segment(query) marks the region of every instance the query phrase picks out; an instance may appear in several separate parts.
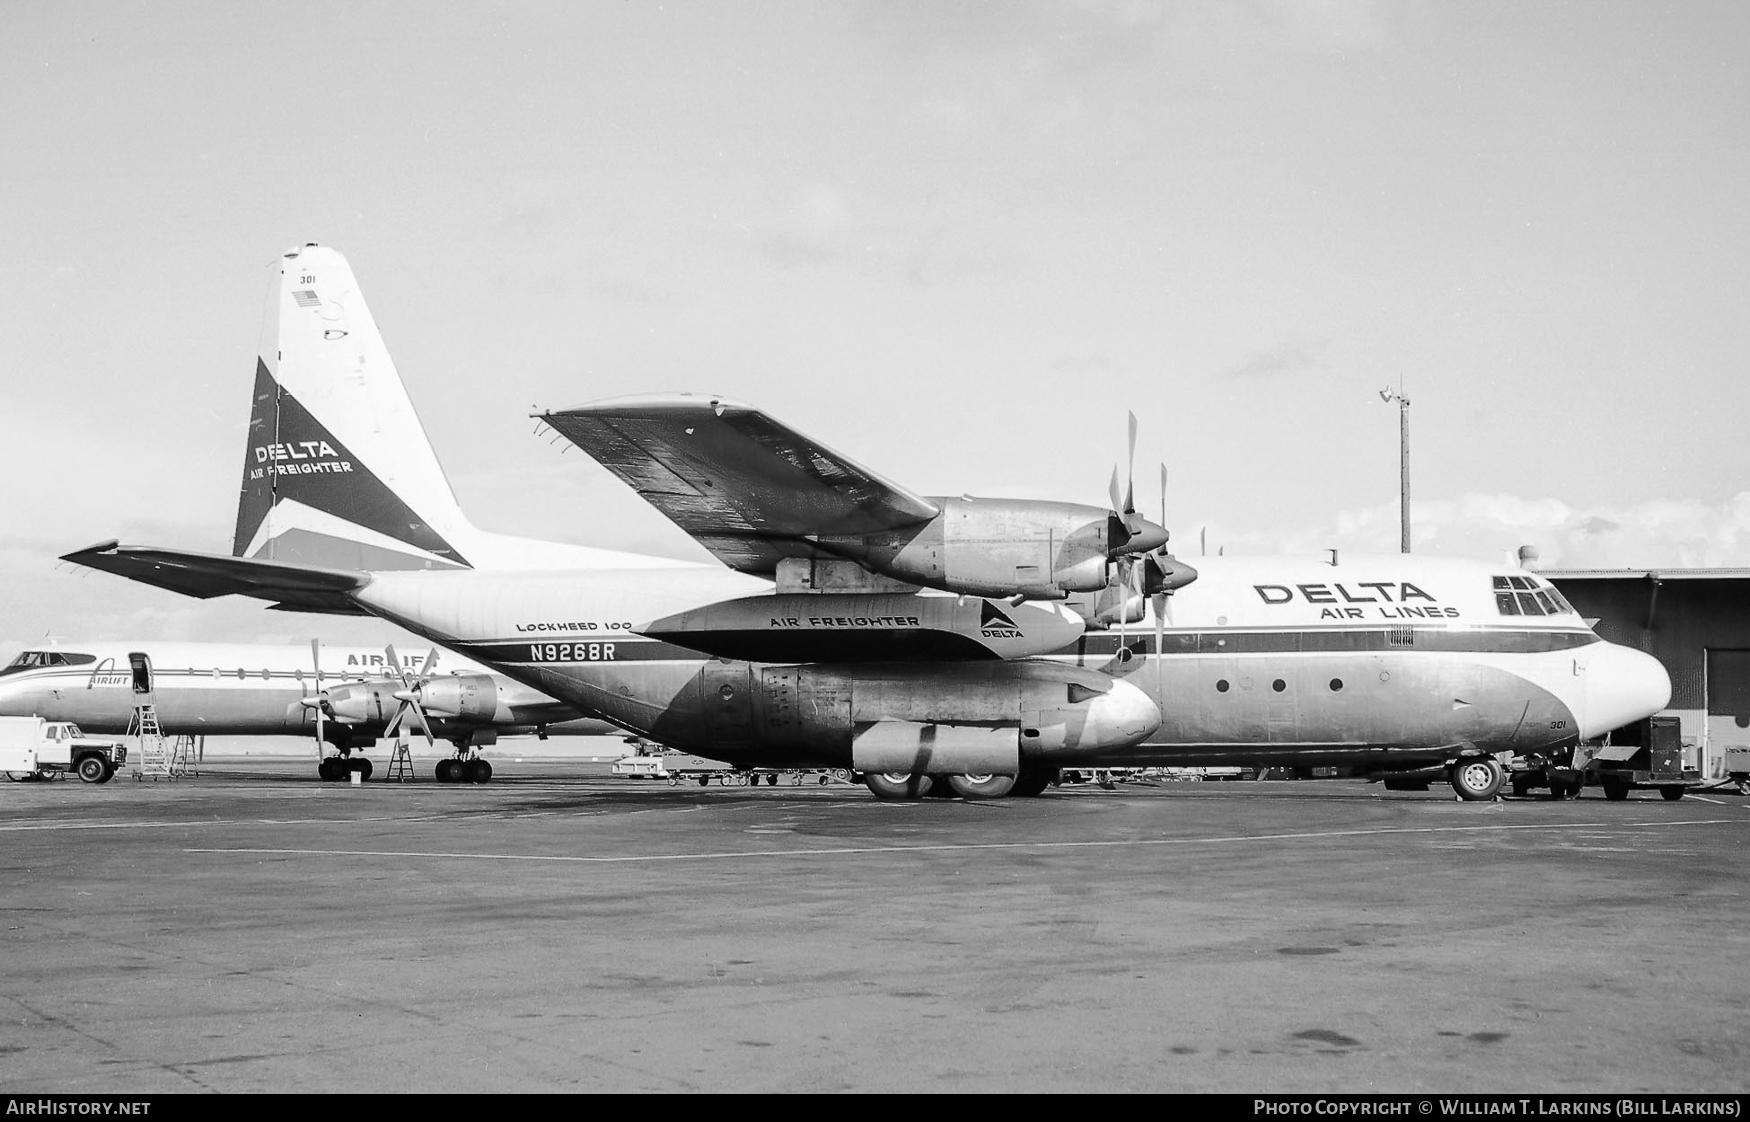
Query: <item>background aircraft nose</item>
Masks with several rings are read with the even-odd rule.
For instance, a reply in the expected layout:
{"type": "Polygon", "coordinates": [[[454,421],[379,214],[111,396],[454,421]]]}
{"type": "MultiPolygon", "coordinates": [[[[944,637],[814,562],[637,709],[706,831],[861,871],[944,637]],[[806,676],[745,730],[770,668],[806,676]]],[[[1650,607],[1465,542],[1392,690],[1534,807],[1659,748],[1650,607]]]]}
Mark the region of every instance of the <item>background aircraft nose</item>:
{"type": "Polygon", "coordinates": [[[1091,717],[1101,732],[1099,739],[1102,747],[1126,747],[1140,742],[1159,728],[1161,716],[1158,706],[1144,691],[1124,681],[1115,681],[1112,689],[1091,703],[1091,717]]]}
{"type": "Polygon", "coordinates": [[[1648,717],[1665,708],[1671,697],[1671,682],[1665,667],[1655,658],[1632,648],[1606,643],[1589,658],[1586,668],[1585,702],[1580,734],[1583,739],[1597,736],[1648,717]]]}

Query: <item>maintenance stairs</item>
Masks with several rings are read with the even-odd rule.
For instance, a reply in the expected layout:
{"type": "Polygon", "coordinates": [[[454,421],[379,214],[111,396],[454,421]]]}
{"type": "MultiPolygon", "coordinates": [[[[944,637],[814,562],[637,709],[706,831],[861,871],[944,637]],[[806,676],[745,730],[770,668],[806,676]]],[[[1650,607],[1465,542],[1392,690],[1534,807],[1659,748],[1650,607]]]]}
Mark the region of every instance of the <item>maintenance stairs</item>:
{"type": "Polygon", "coordinates": [[[126,736],[135,742],[138,765],[134,773],[137,782],[147,777],[173,779],[186,775],[194,738],[187,736],[178,737],[172,744],[167,745],[153,702],[144,702],[135,706],[126,736]]]}

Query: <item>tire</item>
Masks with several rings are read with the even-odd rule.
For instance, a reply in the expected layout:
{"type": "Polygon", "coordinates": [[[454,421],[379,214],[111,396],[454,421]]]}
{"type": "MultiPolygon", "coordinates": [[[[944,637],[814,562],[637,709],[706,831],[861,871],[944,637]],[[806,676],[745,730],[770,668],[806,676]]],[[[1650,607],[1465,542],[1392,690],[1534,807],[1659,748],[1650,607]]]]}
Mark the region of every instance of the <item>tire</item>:
{"type": "Polygon", "coordinates": [[[76,765],[76,771],[80,779],[86,783],[97,784],[104,782],[109,778],[109,771],[107,763],[101,756],[88,755],[81,758],[76,765]]]}
{"type": "Polygon", "coordinates": [[[1017,777],[998,775],[957,775],[947,776],[947,786],[957,795],[970,801],[977,801],[1001,798],[1010,795],[1017,782],[1017,777]]]}
{"type": "Polygon", "coordinates": [[[99,784],[104,784],[110,782],[118,770],[110,761],[104,760],[104,770],[102,778],[96,781],[99,784]]]}
{"type": "Polygon", "coordinates": [[[919,799],[929,792],[933,784],[930,776],[901,773],[866,773],[863,777],[864,783],[877,798],[886,801],[907,801],[919,799]]]}
{"type": "Polygon", "coordinates": [[[768,786],[775,786],[778,784],[779,776],[775,773],[767,774],[766,781],[768,786]]]}
{"type": "Polygon", "coordinates": [[[1606,800],[1621,801],[1628,799],[1630,788],[1626,783],[1612,780],[1606,780],[1601,783],[1606,800]]]}
{"type": "Polygon", "coordinates": [[[1474,756],[1459,760],[1450,771],[1449,782],[1460,799],[1466,801],[1490,801],[1499,793],[1504,781],[1504,772],[1497,760],[1491,756],[1474,756]]]}
{"type": "Polygon", "coordinates": [[[374,766],[368,758],[360,757],[354,757],[349,760],[349,770],[359,772],[362,780],[369,780],[374,772],[374,766]]]}
{"type": "Polygon", "coordinates": [[[35,781],[38,777],[34,772],[8,771],[4,773],[5,777],[8,781],[18,783],[35,781]]]}
{"type": "Polygon", "coordinates": [[[444,783],[456,783],[462,781],[462,761],[452,758],[439,761],[435,769],[435,774],[438,781],[444,783]]]}
{"type": "Polygon", "coordinates": [[[477,784],[485,784],[491,781],[493,771],[491,765],[486,759],[476,758],[466,762],[463,768],[463,779],[467,782],[477,784]]]}
{"type": "Polygon", "coordinates": [[[1660,793],[1662,798],[1667,801],[1677,801],[1681,799],[1686,792],[1685,788],[1678,786],[1665,786],[1660,788],[1660,793]]]}
{"type": "Polygon", "coordinates": [[[1009,793],[1011,797],[1038,797],[1048,788],[1057,785],[1059,774],[1059,769],[1047,766],[1023,764],[1012,788],[1009,793]]]}
{"type": "Polygon", "coordinates": [[[707,775],[702,775],[698,777],[698,785],[702,787],[708,787],[711,778],[707,775]]]}

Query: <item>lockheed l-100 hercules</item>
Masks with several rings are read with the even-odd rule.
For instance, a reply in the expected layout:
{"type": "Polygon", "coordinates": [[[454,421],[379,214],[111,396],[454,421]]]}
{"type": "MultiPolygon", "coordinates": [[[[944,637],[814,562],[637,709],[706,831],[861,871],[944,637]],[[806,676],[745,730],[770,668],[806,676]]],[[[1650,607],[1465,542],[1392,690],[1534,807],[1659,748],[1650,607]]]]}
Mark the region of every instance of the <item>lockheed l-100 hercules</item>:
{"type": "Polygon", "coordinates": [[[1166,552],[1167,533],[1111,481],[1111,506],[916,495],[746,404],[691,394],[618,399],[539,414],[709,549],[723,565],[690,564],[483,534],[457,508],[346,261],[332,250],[304,245],[275,262],[233,557],[103,543],[67,558],[193,596],[250,595],[290,609],[376,614],[646,739],[744,766],[852,767],[881,798],[915,798],[940,781],[968,799],[1041,793],[1061,767],[1258,764],[1333,765],[1389,779],[1444,774],[1462,798],[1491,798],[1501,786],[1504,755],[1557,749],[1644,718],[1666,704],[1670,680],[1653,658],[1600,640],[1544,580],[1509,567],[1430,557],[1200,558],[1195,569],[1166,552]]]}

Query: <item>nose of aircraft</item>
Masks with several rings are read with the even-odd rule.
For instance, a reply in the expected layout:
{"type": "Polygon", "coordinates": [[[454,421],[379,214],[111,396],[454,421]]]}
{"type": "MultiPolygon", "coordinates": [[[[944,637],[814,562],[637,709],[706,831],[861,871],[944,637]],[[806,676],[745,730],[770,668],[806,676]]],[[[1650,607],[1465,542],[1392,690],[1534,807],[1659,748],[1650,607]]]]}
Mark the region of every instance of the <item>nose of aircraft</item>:
{"type": "Polygon", "coordinates": [[[1580,720],[1582,739],[1598,736],[1653,715],[1666,707],[1671,697],[1671,682],[1665,667],[1656,659],[1640,651],[1606,642],[1589,660],[1585,670],[1585,705],[1580,720]]]}
{"type": "Polygon", "coordinates": [[[1099,746],[1103,748],[1125,747],[1139,743],[1159,728],[1161,716],[1158,706],[1144,691],[1120,679],[1113,687],[1090,704],[1090,724],[1097,728],[1099,746]]]}

